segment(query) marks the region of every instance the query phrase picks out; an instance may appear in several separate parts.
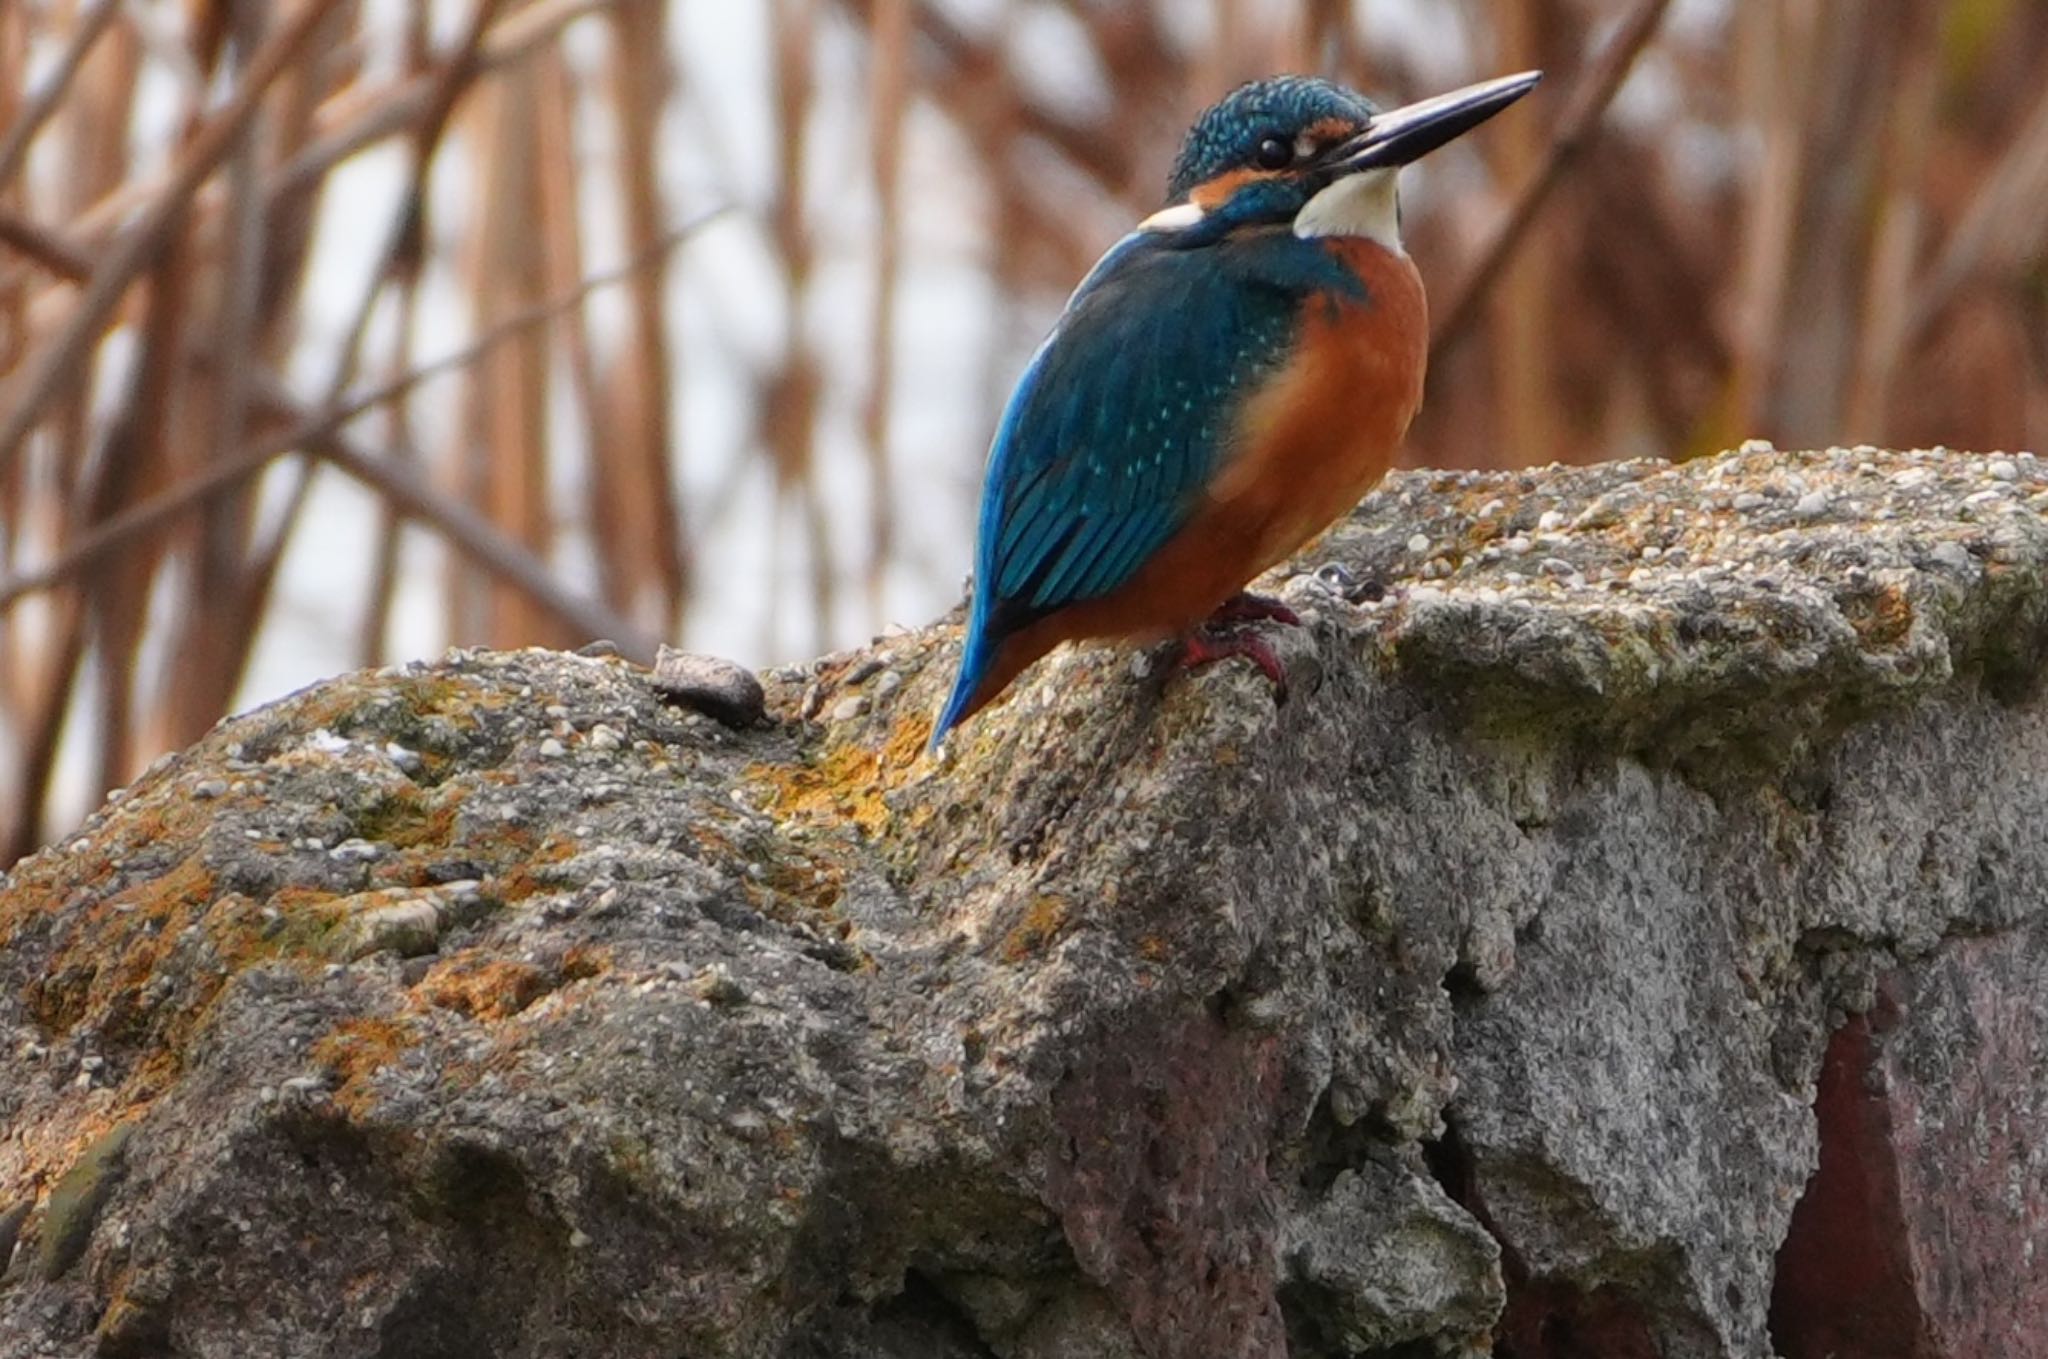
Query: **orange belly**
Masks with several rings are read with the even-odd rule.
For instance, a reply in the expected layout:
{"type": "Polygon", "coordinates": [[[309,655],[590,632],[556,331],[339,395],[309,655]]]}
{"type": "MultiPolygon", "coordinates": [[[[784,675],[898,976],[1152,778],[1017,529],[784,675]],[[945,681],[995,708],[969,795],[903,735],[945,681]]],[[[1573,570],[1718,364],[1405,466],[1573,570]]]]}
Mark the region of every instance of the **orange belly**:
{"type": "Polygon", "coordinates": [[[1427,348],[1427,312],[1421,281],[1411,260],[1361,238],[1330,238],[1323,242],[1359,277],[1368,295],[1360,302],[1332,296],[1312,304],[1290,365],[1248,402],[1233,434],[1234,453],[1187,524],[1114,593],[1068,606],[1004,639],[970,713],[999,692],[1022,670],[1063,641],[1107,637],[1153,640],[1189,631],[1259,574],[1292,554],[1353,507],[1383,477],[1421,400],[1427,348]]]}

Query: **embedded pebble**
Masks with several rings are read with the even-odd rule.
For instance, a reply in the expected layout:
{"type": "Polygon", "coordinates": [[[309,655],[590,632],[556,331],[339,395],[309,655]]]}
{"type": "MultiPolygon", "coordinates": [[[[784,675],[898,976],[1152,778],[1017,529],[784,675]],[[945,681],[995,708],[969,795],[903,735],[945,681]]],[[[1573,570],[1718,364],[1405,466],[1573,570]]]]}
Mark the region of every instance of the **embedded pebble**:
{"type": "Polygon", "coordinates": [[[2018,475],[2018,467],[2013,460],[2002,458],[1991,459],[1985,469],[1988,476],[1999,481],[2014,481],[2018,475]]]}
{"type": "Polygon", "coordinates": [[[345,908],[359,902],[365,905],[346,916],[346,923],[336,931],[330,942],[331,956],[350,963],[378,952],[391,951],[405,958],[418,957],[435,951],[443,925],[440,909],[434,900],[426,896],[403,896],[403,889],[363,894],[360,898],[346,898],[336,905],[345,908]],[[390,904],[368,906],[369,902],[388,901],[395,895],[401,898],[390,904]]]}
{"type": "Polygon", "coordinates": [[[1830,506],[1832,500],[1824,490],[1813,490],[1802,495],[1793,505],[1793,512],[1796,517],[1803,519],[1815,519],[1826,513],[1830,506]]]}
{"type": "Polygon", "coordinates": [[[227,794],[229,785],[225,780],[215,778],[199,781],[191,790],[193,797],[197,800],[213,800],[227,794]]]}
{"type": "Polygon", "coordinates": [[[711,1004],[727,1006],[745,1003],[749,998],[749,993],[731,974],[725,966],[714,963],[705,966],[694,979],[693,988],[700,999],[711,1004]]]}
{"type": "Polygon", "coordinates": [[[1432,542],[1426,534],[1416,533],[1409,538],[1406,544],[1407,550],[1411,553],[1419,555],[1428,551],[1432,542]]]}
{"type": "Polygon", "coordinates": [[[1733,497],[1730,507],[1738,513],[1750,513],[1763,508],[1769,502],[1766,496],[1756,492],[1742,492],[1733,497]]]}
{"type": "Polygon", "coordinates": [[[903,677],[898,671],[887,670],[877,676],[872,687],[872,692],[879,698],[891,694],[903,684],[903,677]]]}
{"type": "Polygon", "coordinates": [[[1539,518],[1537,526],[1539,531],[1552,532],[1564,525],[1566,521],[1564,514],[1556,510],[1546,510],[1539,518]]]}
{"type": "Polygon", "coordinates": [[[1974,564],[1973,559],[1967,549],[1960,543],[1953,540],[1944,540],[1934,547],[1930,555],[1935,562],[1952,570],[1969,570],[1974,564]]]}
{"type": "Polygon", "coordinates": [[[867,699],[860,695],[853,695],[842,699],[833,706],[829,715],[832,721],[845,721],[858,717],[866,711],[867,699]]]}
{"type": "Polygon", "coordinates": [[[567,753],[564,743],[557,737],[551,736],[546,738],[540,743],[539,752],[541,757],[547,759],[556,759],[561,758],[567,753]]]}
{"type": "Polygon", "coordinates": [[[623,739],[616,729],[600,721],[592,727],[588,739],[590,746],[594,749],[602,751],[616,751],[623,747],[623,739]]]}
{"type": "Polygon", "coordinates": [[[664,646],[659,650],[653,672],[653,686],[666,699],[694,709],[728,727],[743,728],[761,721],[765,711],[765,694],[757,677],[747,668],[727,659],[682,651],[664,646]]]}

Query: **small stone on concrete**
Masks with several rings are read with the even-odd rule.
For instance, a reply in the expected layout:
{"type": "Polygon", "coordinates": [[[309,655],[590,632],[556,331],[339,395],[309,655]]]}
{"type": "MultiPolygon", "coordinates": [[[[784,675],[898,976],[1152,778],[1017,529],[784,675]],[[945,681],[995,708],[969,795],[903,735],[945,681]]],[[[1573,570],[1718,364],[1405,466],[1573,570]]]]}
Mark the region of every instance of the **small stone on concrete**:
{"type": "Polygon", "coordinates": [[[731,728],[743,728],[760,722],[765,710],[765,694],[759,681],[752,672],[732,660],[661,647],[654,668],[654,688],[668,700],[688,706],[731,728]]]}

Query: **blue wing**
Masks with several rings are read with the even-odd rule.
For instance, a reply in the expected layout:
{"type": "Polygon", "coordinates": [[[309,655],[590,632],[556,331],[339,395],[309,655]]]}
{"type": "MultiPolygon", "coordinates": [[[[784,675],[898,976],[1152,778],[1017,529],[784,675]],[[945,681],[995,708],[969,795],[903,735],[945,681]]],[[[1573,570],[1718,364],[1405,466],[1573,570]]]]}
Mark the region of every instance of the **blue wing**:
{"type": "Polygon", "coordinates": [[[1003,637],[1062,606],[1107,595],[1128,580],[1190,517],[1223,461],[1237,403],[1289,356],[1298,301],[1311,282],[1296,266],[1300,244],[1281,236],[1268,247],[1189,249],[1168,233],[1138,232],[1119,242],[1088,275],[1014,389],[992,444],[980,513],[972,608],[960,673],[933,737],[938,740],[970,705],[1003,637]]]}

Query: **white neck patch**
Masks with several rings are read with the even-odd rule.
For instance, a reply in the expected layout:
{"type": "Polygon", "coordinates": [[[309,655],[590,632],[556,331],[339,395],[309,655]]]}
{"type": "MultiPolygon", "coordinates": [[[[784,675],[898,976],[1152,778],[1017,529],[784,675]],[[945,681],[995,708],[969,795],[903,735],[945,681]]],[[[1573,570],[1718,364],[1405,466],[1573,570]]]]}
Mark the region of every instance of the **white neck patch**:
{"type": "Polygon", "coordinates": [[[1370,239],[1396,255],[1406,254],[1400,240],[1397,168],[1383,168],[1347,175],[1317,193],[1295,216],[1292,230],[1297,237],[1348,236],[1370,239]]]}
{"type": "Polygon", "coordinates": [[[1168,233],[1188,229],[1200,223],[1206,214],[1200,206],[1190,201],[1173,205],[1153,213],[1138,224],[1137,230],[1168,233]]]}

